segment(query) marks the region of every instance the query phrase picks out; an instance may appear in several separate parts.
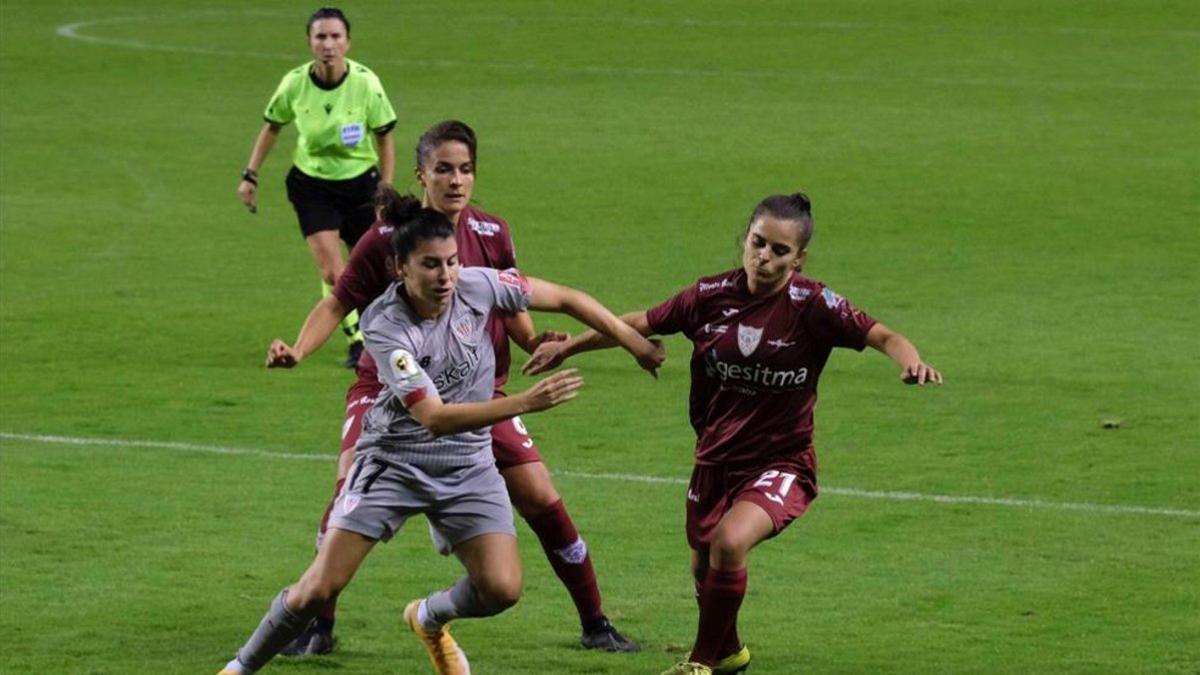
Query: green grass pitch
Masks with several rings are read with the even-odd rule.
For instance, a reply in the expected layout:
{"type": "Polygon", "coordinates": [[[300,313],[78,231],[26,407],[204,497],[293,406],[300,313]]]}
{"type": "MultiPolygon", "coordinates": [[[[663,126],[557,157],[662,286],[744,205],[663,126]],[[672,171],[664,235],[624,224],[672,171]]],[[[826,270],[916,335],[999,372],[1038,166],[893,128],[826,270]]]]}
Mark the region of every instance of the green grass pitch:
{"type": "MultiPolygon", "coordinates": [[[[524,271],[584,288],[618,311],[647,307],[698,277],[737,265],[736,239],[753,204],[769,193],[805,189],[814,200],[817,229],[806,271],[912,338],[947,378],[940,390],[904,388],[884,356],[836,353],[823,381],[816,436],[826,492],[800,522],[753,554],[741,628],[756,657],[751,673],[1194,673],[1200,671],[1200,134],[1200,14],[1192,1],[760,1],[350,3],[355,57],[379,73],[398,111],[398,186],[411,188],[411,148],[420,130],[452,115],[474,124],[481,137],[477,203],[511,221],[524,271]]],[[[347,373],[330,347],[293,372],[267,372],[260,364],[271,337],[293,337],[319,286],[282,188],[294,132],[288,130],[263,170],[259,214],[247,214],[234,192],[267,98],[286,69],[307,59],[302,30],[309,8],[290,3],[70,2],[0,3],[0,672],[215,672],[252,630],[273,594],[308,564],[316,520],[331,488],[347,373]],[[217,446],[267,454],[204,452],[217,446]]],[[[654,382],[616,352],[578,359],[588,384],[578,402],[527,421],[594,556],[609,615],[645,648],[633,657],[582,653],[570,604],[522,523],[526,595],[510,613],[455,629],[478,673],[657,673],[687,652],[696,624],[681,520],[693,438],[686,423],[687,343],[672,338],[669,364],[654,382]]],[[[270,673],[422,673],[429,665],[398,619],[404,602],[456,577],[457,565],[434,554],[420,521],[373,555],[340,604],[341,647],[332,657],[272,663],[270,673]]]]}

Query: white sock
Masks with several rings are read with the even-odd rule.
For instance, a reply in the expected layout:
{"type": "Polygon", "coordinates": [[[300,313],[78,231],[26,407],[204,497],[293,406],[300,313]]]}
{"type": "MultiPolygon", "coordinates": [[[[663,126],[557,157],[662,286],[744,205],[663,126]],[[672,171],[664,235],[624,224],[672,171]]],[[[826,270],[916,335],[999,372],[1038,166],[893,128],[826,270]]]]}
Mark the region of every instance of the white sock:
{"type": "Polygon", "coordinates": [[[245,675],[253,675],[254,671],[247,668],[235,657],[235,658],[226,664],[225,669],[245,675]]]}

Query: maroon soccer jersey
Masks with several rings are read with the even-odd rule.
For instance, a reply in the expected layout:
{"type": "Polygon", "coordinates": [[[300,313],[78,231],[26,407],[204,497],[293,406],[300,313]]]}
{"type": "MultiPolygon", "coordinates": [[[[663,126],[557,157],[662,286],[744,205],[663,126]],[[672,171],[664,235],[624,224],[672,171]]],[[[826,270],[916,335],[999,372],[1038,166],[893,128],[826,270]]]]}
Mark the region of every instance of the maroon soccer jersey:
{"type": "MultiPolygon", "coordinates": [[[[333,294],[345,308],[361,311],[383,292],[393,280],[386,261],[392,253],[390,239],[394,228],[377,220],[355,246],[344,270],[333,290],[333,294]]],[[[504,220],[469,206],[461,212],[455,234],[460,265],[504,269],[515,267],[515,251],[509,227],[504,220]]],[[[502,317],[495,312],[489,317],[488,332],[491,337],[496,359],[495,386],[498,390],[506,383],[510,362],[509,343],[502,317]]],[[[360,379],[367,378],[374,382],[377,367],[365,349],[359,363],[360,379]]]]}
{"type": "Polygon", "coordinates": [[[681,332],[694,343],[691,365],[690,421],[697,435],[696,464],[705,465],[762,461],[773,457],[798,453],[812,444],[813,416],[819,376],[833,347],[865,348],[867,333],[876,321],[818,282],[793,274],[786,288],[771,297],[759,297],[749,294],[744,270],[740,269],[705,278],[646,313],[655,334],[665,335],[681,332]]]}

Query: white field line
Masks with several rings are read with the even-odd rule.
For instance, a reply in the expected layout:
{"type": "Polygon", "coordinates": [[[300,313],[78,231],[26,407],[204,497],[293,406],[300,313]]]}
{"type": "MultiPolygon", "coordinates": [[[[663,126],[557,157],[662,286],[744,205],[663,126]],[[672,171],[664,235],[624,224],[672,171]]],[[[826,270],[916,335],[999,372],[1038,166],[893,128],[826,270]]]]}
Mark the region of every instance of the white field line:
{"type": "MultiPolygon", "coordinates": [[[[1150,507],[1131,505],[1114,505],[1029,499],[959,495],[945,495],[898,491],[875,491],[852,488],[821,486],[822,494],[881,500],[927,502],[942,504],[998,506],[1015,508],[1191,518],[1200,518],[1200,511],[1194,510],[1150,507]]],[[[177,442],[95,438],[4,432],[0,432],[0,439],[64,445],[157,449],[236,456],[251,456],[273,459],[311,461],[333,463],[333,454],[293,453],[250,448],[177,442]]],[[[562,470],[554,470],[554,475],[572,478],[685,486],[688,481],[682,478],[623,473],[603,473],[562,470]]]]}
{"type": "MultiPolygon", "coordinates": [[[[406,59],[372,58],[370,62],[392,64],[423,68],[441,68],[459,70],[493,70],[513,72],[543,72],[600,75],[690,77],[704,77],[779,80],[796,78],[796,72],[789,70],[725,70],[694,68],[587,65],[543,65],[528,63],[508,63],[495,61],[473,62],[442,59],[406,59]]],[[[139,50],[227,57],[252,58],[299,63],[303,53],[284,54],[173,45],[89,35],[80,32],[85,28],[171,17],[141,15],[74,22],[58,26],[55,33],[62,37],[94,44],[139,50]]],[[[934,86],[997,87],[1037,88],[1068,91],[1094,89],[1195,91],[1200,89],[1200,85],[1183,83],[1162,85],[1142,82],[1100,80],[1087,82],[1079,81],[1042,81],[1023,78],[964,77],[923,77],[915,75],[908,79],[934,86]]],[[[840,83],[895,82],[893,76],[864,76],[805,72],[801,80],[840,83]]],[[[865,24],[828,23],[818,26],[829,29],[870,28],[880,29],[884,26],[865,24]]],[[[1064,34],[1084,34],[1103,29],[1059,29],[1064,34]]],[[[177,15],[179,19],[223,13],[209,11],[177,15]]],[[[1190,38],[1200,34],[1187,31],[1172,31],[1190,38]]]]}

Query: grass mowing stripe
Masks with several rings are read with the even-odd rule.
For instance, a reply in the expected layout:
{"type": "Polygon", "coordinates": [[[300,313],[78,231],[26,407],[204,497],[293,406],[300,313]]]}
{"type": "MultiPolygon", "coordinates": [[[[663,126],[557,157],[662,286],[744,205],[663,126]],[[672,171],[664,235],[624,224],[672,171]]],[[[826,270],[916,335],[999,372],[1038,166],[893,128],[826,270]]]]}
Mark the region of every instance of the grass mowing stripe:
{"type": "MultiPolygon", "coordinates": [[[[423,68],[482,69],[516,72],[574,73],[592,75],[685,77],[748,78],[775,80],[792,75],[792,71],[774,70],[743,70],[665,67],[644,67],[589,65],[547,65],[532,63],[516,63],[496,61],[459,61],[447,59],[416,59],[372,58],[372,63],[399,65],[423,68]]],[[[985,77],[925,77],[909,76],[910,81],[923,82],[932,86],[1001,87],[1067,90],[1112,89],[1139,91],[1200,91],[1200,85],[1181,83],[1163,84],[1108,80],[1086,81],[1038,80],[1027,78],[1012,79],[985,77]]],[[[298,58],[293,55],[150,43],[141,41],[86,35],[79,31],[87,26],[147,20],[149,16],[132,16],[75,22],[58,26],[55,31],[58,36],[89,43],[129,49],[212,56],[294,61],[298,58]]],[[[852,84],[856,83],[893,82],[895,78],[827,73],[818,74],[808,73],[802,80],[852,84]]]]}
{"type": "MultiPolygon", "coordinates": [[[[941,504],[999,506],[1028,509],[1037,509],[1192,518],[1200,518],[1200,511],[1181,509],[1149,507],[1133,505],[1115,505],[1014,498],[931,494],[899,491],[875,491],[852,488],[821,486],[821,493],[879,500],[927,502],[941,504]]],[[[230,446],[220,446],[179,442],[89,438],[68,436],[0,432],[0,439],[67,445],[153,448],[226,455],[242,455],[278,459],[331,462],[335,457],[325,454],[292,453],[230,446]]],[[[657,484],[685,485],[688,481],[681,478],[622,473],[602,473],[556,470],[552,474],[563,477],[657,484]]]]}

